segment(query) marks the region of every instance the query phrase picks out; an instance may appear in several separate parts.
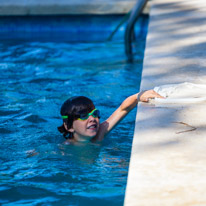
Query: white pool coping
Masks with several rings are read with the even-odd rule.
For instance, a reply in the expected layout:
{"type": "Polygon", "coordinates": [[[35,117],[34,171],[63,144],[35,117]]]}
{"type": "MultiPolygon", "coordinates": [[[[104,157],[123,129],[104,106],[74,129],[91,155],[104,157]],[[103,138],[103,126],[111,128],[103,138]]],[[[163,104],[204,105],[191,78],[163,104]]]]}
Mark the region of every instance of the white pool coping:
{"type": "Polygon", "coordinates": [[[136,2],[136,0],[58,0],[4,0],[0,0],[0,16],[10,15],[8,16],[17,15],[56,15],[79,14],[124,14],[128,12],[132,9],[136,2]]]}
{"type": "MultiPolygon", "coordinates": [[[[206,186],[206,104],[158,105],[140,103],[138,107],[129,171],[124,206],[187,206],[191,205],[200,206],[206,205],[206,195],[205,197],[206,186]]],[[[153,0],[151,3],[150,20],[145,53],[141,86],[141,90],[153,88],[156,86],[173,83],[189,82],[201,84],[206,84],[206,0],[153,0]]]]}

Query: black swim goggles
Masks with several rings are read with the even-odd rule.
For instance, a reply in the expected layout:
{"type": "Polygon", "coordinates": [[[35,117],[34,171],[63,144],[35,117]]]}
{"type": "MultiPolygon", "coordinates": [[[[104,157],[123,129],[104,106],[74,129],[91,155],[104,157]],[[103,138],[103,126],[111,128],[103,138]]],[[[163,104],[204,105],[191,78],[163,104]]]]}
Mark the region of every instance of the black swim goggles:
{"type": "MultiPolygon", "coordinates": [[[[77,120],[79,120],[83,121],[88,119],[90,117],[88,116],[93,116],[95,118],[100,118],[100,111],[96,109],[93,110],[89,113],[85,113],[79,114],[77,120]]],[[[69,117],[67,116],[62,116],[63,119],[67,119],[69,117]]]]}

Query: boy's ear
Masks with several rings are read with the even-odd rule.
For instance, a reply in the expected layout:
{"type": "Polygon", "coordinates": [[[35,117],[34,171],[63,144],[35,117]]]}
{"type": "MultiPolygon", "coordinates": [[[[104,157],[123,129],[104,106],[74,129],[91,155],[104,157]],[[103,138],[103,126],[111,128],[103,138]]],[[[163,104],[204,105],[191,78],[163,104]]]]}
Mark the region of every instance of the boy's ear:
{"type": "Polygon", "coordinates": [[[64,126],[66,130],[72,133],[74,132],[74,129],[72,127],[68,129],[67,125],[68,124],[64,123],[64,126]]]}
{"type": "Polygon", "coordinates": [[[71,127],[68,131],[72,133],[74,133],[74,129],[72,128],[71,127]]]}

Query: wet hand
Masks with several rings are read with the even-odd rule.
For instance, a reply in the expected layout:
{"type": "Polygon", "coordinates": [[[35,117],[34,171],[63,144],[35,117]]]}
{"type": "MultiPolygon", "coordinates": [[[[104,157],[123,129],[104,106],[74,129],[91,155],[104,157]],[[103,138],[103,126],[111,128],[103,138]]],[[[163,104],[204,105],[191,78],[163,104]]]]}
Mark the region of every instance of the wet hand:
{"type": "Polygon", "coordinates": [[[147,91],[143,91],[139,93],[138,94],[138,98],[137,96],[138,102],[140,101],[143,102],[147,102],[150,100],[148,99],[161,98],[165,98],[153,90],[145,90],[147,91]]]}

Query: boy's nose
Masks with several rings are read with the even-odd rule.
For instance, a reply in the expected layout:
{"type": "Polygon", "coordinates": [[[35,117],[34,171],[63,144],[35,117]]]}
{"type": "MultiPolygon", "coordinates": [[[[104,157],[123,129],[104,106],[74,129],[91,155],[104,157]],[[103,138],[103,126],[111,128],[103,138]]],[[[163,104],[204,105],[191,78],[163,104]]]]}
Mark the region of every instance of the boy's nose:
{"type": "Polygon", "coordinates": [[[89,121],[94,121],[95,119],[91,114],[89,117],[89,121]]]}

